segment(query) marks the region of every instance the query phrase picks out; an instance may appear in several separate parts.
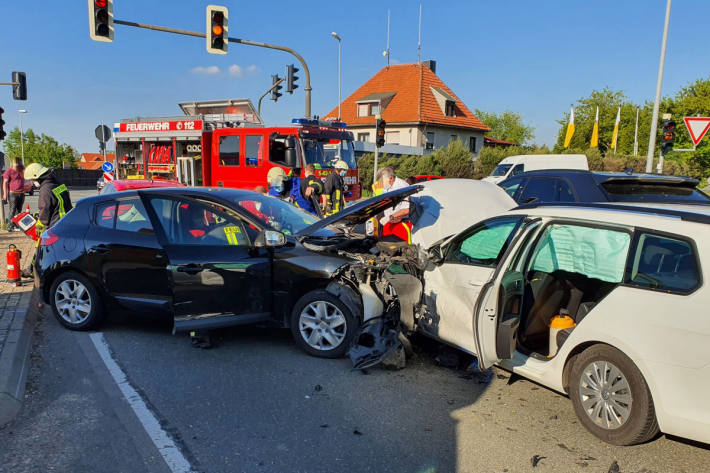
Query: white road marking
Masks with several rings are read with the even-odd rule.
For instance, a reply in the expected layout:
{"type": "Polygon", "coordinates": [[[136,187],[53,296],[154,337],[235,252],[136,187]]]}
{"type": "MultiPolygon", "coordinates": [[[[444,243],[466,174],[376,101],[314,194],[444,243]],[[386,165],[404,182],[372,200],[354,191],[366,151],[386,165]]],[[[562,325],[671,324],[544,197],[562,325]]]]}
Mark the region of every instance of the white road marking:
{"type": "Polygon", "coordinates": [[[190,463],[183,455],[178,447],[163,429],[154,414],[150,411],[138,392],[132,387],[125,374],[112,357],[108,344],[102,333],[98,332],[89,335],[99,355],[130,406],[141,423],[169,468],[174,473],[193,473],[190,463]]]}

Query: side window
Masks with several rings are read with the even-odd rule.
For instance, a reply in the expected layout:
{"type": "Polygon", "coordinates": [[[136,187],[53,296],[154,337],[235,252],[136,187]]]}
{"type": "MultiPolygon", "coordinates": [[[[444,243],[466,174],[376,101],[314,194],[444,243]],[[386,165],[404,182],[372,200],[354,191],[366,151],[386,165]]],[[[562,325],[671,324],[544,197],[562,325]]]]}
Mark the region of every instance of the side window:
{"type": "Polygon", "coordinates": [[[116,212],[115,227],[116,230],[131,232],[135,232],[153,234],[154,232],[151,222],[140,198],[136,197],[131,199],[118,201],[118,204],[116,212]]]}
{"type": "Polygon", "coordinates": [[[501,187],[507,192],[510,197],[515,199],[515,195],[522,186],[524,182],[524,178],[521,177],[517,178],[509,179],[502,183],[501,182],[501,187]]]}
{"type": "Polygon", "coordinates": [[[524,172],[524,164],[519,164],[514,166],[510,174],[510,177],[520,174],[524,172]]]}
{"type": "Polygon", "coordinates": [[[109,201],[98,204],[96,207],[95,221],[97,226],[110,229],[114,229],[114,223],[116,211],[116,201],[109,201]]]}
{"type": "Polygon", "coordinates": [[[635,286],[674,292],[689,293],[700,285],[700,275],[695,252],[691,244],[683,240],[646,233],[641,233],[638,237],[628,279],[629,283],[635,286]]]}
{"type": "Polygon", "coordinates": [[[219,164],[222,166],[239,166],[240,152],[240,145],[239,136],[228,135],[219,137],[219,164]]]}
{"type": "Polygon", "coordinates": [[[577,200],[568,182],[564,179],[557,179],[558,196],[557,200],[560,202],[574,202],[577,200]]]}
{"type": "Polygon", "coordinates": [[[522,217],[506,217],[488,221],[477,226],[470,231],[453,241],[446,252],[445,262],[495,267],[522,221],[522,217]]]}
{"type": "Polygon", "coordinates": [[[534,202],[553,202],[557,200],[557,184],[556,186],[557,179],[553,179],[542,177],[531,177],[524,189],[519,199],[520,203],[534,202]]]}
{"type": "Polygon", "coordinates": [[[587,277],[609,282],[618,283],[622,281],[631,238],[629,233],[618,230],[577,225],[561,224],[552,224],[545,229],[537,244],[534,256],[532,260],[531,270],[551,274],[557,271],[580,274],[587,277]]]}
{"type": "Polygon", "coordinates": [[[250,135],[245,137],[245,152],[246,166],[253,167],[257,167],[259,158],[261,154],[261,148],[262,135],[250,135]]]}
{"type": "Polygon", "coordinates": [[[169,244],[180,245],[213,246],[249,246],[249,240],[244,222],[238,217],[227,210],[216,204],[191,200],[160,198],[151,198],[151,205],[156,213],[169,244]]]}

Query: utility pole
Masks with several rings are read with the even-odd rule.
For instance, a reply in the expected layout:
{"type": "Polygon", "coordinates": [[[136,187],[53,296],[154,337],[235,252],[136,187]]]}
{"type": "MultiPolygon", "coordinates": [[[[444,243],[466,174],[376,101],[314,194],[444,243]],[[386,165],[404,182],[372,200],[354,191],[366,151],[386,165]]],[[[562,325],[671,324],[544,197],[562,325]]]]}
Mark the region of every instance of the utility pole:
{"type": "Polygon", "coordinates": [[[23,165],[24,166],[25,165],[24,150],[24,137],[23,139],[24,132],[23,134],[22,115],[28,112],[26,111],[28,110],[21,109],[19,110],[18,110],[20,126],[21,136],[21,157],[23,165]]]}
{"type": "Polygon", "coordinates": [[[634,141],[634,150],[633,152],[634,156],[638,156],[638,131],[639,111],[639,107],[637,107],[636,114],[635,126],[634,141]]]}
{"type": "Polygon", "coordinates": [[[658,119],[664,68],[665,56],[672,0],[667,0],[667,4],[664,27],[661,51],[657,81],[656,93],[654,103],[647,156],[646,173],[651,173],[655,149],[658,119]]]}
{"type": "Polygon", "coordinates": [[[259,119],[263,121],[261,115],[261,107],[263,99],[276,88],[285,80],[286,80],[286,77],[282,77],[284,78],[281,78],[276,82],[259,98],[258,105],[257,114],[259,115],[259,119]]]}

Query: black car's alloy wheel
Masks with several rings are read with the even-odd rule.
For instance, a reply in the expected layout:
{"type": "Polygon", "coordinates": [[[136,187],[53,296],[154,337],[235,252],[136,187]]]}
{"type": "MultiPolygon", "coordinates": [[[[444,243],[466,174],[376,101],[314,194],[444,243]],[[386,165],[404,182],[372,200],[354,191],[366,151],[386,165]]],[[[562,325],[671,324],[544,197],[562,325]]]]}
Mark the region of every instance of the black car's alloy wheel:
{"type": "Polygon", "coordinates": [[[357,320],[348,306],[336,297],[323,290],[316,290],[306,294],[295,304],[291,319],[291,330],[296,342],[304,351],[315,356],[329,358],[334,358],[343,356],[349,348],[357,326],[357,320]]]}
{"type": "Polygon", "coordinates": [[[49,299],[55,316],[64,327],[74,330],[89,330],[98,326],[103,316],[99,295],[91,283],[81,274],[74,272],[66,272],[57,277],[51,286],[49,299]]]}

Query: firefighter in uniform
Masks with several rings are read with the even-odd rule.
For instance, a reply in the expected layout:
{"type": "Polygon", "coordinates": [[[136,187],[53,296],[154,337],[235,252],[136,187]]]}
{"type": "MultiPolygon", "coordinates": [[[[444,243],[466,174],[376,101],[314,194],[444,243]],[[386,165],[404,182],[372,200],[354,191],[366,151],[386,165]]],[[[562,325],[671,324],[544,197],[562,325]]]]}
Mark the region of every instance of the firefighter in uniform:
{"type": "Polygon", "coordinates": [[[342,160],[338,160],[334,165],[335,171],[327,176],[324,186],[325,215],[332,215],[342,210],[345,206],[344,194],[345,188],[343,177],[347,174],[348,166],[346,162],[342,160]]]}
{"type": "Polygon", "coordinates": [[[305,166],[305,176],[300,181],[298,186],[294,184],[291,190],[291,196],[294,203],[300,208],[314,215],[318,216],[320,212],[320,198],[323,193],[323,184],[319,178],[315,176],[315,167],[312,163],[305,166]]]}
{"type": "MultiPolygon", "coordinates": [[[[26,180],[37,182],[39,186],[38,201],[39,212],[35,228],[36,234],[40,237],[42,232],[56,224],[64,215],[72,209],[72,205],[68,189],[65,184],[61,184],[56,180],[52,169],[38,163],[30,163],[25,170],[24,176],[26,180]]],[[[34,262],[34,257],[28,269],[22,272],[24,277],[32,277],[34,262]]],[[[39,238],[36,245],[39,246],[39,238]]]]}

